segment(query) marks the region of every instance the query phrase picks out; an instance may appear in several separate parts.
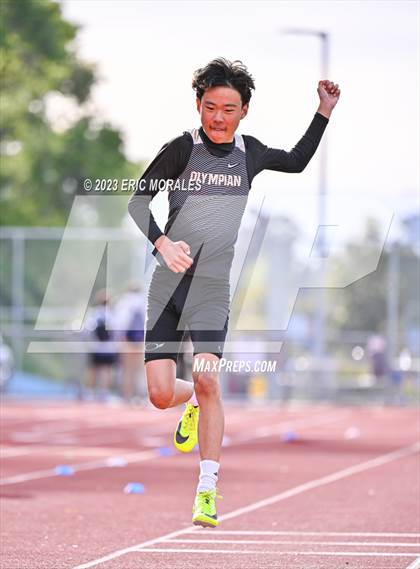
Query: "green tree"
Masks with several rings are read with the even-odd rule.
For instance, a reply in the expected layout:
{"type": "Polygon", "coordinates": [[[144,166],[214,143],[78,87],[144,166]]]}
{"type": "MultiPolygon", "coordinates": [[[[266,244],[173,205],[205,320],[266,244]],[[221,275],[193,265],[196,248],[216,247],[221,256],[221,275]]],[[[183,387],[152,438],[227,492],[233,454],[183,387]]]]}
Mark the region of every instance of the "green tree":
{"type": "MultiPolygon", "coordinates": [[[[387,304],[389,285],[389,272],[390,254],[387,248],[383,248],[376,270],[344,289],[329,289],[330,323],[330,329],[345,331],[386,332],[387,320],[387,304]]],[[[409,246],[398,244],[399,263],[398,282],[399,317],[403,328],[415,326],[419,327],[418,293],[419,287],[419,258],[409,246]]],[[[347,244],[345,256],[336,260],[334,270],[344,275],[351,265],[351,259],[360,258],[360,254],[368,256],[381,246],[377,225],[373,220],[369,220],[364,233],[359,240],[347,244]]]]}
{"type": "MultiPolygon", "coordinates": [[[[140,168],[125,158],[121,134],[110,125],[101,123],[100,117],[89,115],[86,104],[95,79],[95,67],[79,60],[73,46],[79,28],[63,19],[60,4],[45,0],[1,0],[0,5],[1,30],[0,39],[0,71],[1,75],[0,110],[0,156],[1,160],[0,191],[1,225],[41,225],[45,226],[64,225],[75,194],[83,192],[83,178],[135,178],[140,168]],[[48,116],[48,99],[51,94],[61,96],[76,118],[65,128],[58,129],[48,116]]],[[[120,208],[126,208],[123,199],[120,208]]]]}

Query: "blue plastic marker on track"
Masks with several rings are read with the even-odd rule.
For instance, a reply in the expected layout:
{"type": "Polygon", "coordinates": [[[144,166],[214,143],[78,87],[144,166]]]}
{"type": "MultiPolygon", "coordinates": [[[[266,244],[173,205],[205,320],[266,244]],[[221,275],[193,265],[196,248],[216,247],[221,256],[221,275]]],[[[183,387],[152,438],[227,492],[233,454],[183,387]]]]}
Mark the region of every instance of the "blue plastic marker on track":
{"type": "Polygon", "coordinates": [[[74,475],[74,469],[70,465],[66,465],[64,464],[62,465],[57,465],[54,470],[55,470],[56,474],[62,476],[70,476],[74,475]]]}
{"type": "Polygon", "coordinates": [[[174,454],[174,450],[170,447],[161,447],[155,450],[161,456],[171,456],[174,454]]]}
{"type": "Polygon", "coordinates": [[[296,440],[296,435],[294,431],[293,431],[290,430],[283,433],[282,438],[283,442],[292,442],[296,440]]]}
{"type": "Polygon", "coordinates": [[[124,493],[129,494],[142,494],[145,492],[145,488],[143,484],[135,482],[131,482],[133,483],[128,483],[124,488],[124,493]]]}

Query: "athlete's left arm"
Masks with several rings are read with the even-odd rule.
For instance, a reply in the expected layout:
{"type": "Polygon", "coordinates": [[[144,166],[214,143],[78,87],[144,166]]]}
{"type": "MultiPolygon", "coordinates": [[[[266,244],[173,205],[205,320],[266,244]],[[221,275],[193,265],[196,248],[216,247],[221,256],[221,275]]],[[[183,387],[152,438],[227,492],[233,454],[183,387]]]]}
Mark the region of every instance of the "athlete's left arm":
{"type": "Polygon", "coordinates": [[[249,136],[244,136],[244,138],[247,149],[248,170],[251,182],[253,177],[264,169],[293,173],[302,172],[310,161],[318,146],[327,125],[333,109],[337,103],[340,95],[339,86],[329,81],[320,81],[317,89],[320,100],[319,106],[306,132],[292,150],[288,151],[281,149],[269,148],[253,137],[249,136]]]}

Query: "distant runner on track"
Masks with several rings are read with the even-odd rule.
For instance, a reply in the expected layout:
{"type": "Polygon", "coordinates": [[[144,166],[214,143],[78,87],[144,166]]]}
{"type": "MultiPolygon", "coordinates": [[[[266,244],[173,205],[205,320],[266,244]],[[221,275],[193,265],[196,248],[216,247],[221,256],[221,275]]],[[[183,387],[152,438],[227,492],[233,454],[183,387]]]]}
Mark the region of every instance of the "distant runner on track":
{"type": "Polygon", "coordinates": [[[163,146],[143,175],[138,189],[130,200],[129,211],[139,228],[155,247],[154,253],[158,261],[149,287],[145,339],[145,367],[150,400],[156,407],[163,409],[186,403],[186,407],[174,435],[174,444],[181,452],[190,452],[198,441],[200,452],[200,474],[193,509],[193,524],[214,527],[218,525],[215,500],[224,423],[224,416],[220,393],[218,364],[221,357],[228,327],[230,298],[229,279],[235,244],[253,178],[265,169],[291,173],[302,172],[316,151],[332,111],[340,96],[339,86],[327,80],[318,82],[319,106],[305,134],[291,151],[269,148],[253,137],[236,134],[239,123],[247,115],[254,82],[246,67],[239,61],[231,62],[219,57],[194,73],[192,86],[196,93],[196,103],[202,127],[184,133],[163,146]],[[181,341],[187,327],[194,347],[193,382],[176,378],[176,364],[181,341]],[[151,201],[162,188],[168,191],[169,217],[163,234],[149,209],[151,201]]]}

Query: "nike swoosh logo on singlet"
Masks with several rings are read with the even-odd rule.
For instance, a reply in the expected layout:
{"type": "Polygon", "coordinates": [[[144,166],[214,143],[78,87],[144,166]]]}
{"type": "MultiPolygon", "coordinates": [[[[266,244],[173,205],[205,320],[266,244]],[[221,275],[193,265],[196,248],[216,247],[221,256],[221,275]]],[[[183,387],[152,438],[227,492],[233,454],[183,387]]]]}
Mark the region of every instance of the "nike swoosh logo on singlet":
{"type": "Polygon", "coordinates": [[[228,168],[232,168],[238,165],[240,163],[236,163],[232,164],[228,164],[228,168]]]}

